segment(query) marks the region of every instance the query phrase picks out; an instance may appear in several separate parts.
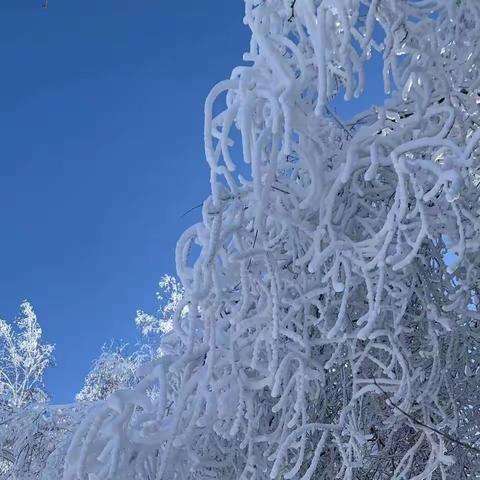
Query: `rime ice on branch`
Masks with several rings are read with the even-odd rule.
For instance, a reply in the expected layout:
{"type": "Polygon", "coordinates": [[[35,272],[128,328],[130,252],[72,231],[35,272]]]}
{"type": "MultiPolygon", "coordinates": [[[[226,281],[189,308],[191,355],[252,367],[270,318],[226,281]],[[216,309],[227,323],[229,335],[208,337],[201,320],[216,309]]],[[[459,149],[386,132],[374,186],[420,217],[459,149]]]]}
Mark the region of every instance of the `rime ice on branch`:
{"type": "Polygon", "coordinates": [[[478,436],[478,350],[480,235],[478,189],[474,181],[478,166],[478,122],[480,2],[473,0],[296,0],[246,0],[245,21],[253,32],[249,52],[244,56],[249,65],[236,68],[229,79],[217,84],[207,98],[205,112],[205,151],[211,171],[211,196],[203,205],[203,222],[188,229],[177,245],[176,262],[186,294],[178,306],[173,330],[163,338],[161,359],[150,366],[135,391],[119,391],[85,421],[73,439],[66,461],[66,479],[154,478],[159,479],[415,479],[478,478],[478,453],[472,447],[478,436]],[[349,99],[362,93],[365,81],[364,66],[372,55],[382,55],[386,91],[393,92],[385,105],[368,110],[346,125],[333,118],[328,104],[337,94],[349,99]],[[193,264],[189,263],[190,248],[195,242],[202,250],[193,264]],[[447,265],[444,258],[447,253],[456,259],[447,265]],[[160,392],[153,398],[147,393],[154,387],[160,392]],[[239,175],[239,150],[244,164],[239,175]]]}

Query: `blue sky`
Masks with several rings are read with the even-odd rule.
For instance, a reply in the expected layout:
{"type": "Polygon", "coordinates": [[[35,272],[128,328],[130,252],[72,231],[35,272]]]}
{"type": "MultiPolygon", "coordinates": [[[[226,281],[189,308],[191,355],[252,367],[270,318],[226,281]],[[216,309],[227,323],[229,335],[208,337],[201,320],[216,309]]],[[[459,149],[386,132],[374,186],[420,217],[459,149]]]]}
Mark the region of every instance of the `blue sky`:
{"type": "Polygon", "coordinates": [[[70,402],[102,345],[112,339],[134,342],[137,335],[133,321],[136,309],[154,310],[156,285],[162,273],[174,273],[174,246],[181,232],[200,217],[198,209],[182,218],[181,214],[204,199],[209,191],[207,166],[203,154],[203,101],[211,86],[228,75],[248,45],[249,33],[242,23],[243,1],[216,0],[179,2],[159,0],[49,0],[48,10],[41,9],[43,0],[3,1],[0,10],[0,42],[2,69],[0,80],[0,281],[0,318],[11,319],[17,314],[19,303],[26,298],[34,304],[46,340],[56,345],[57,366],[47,374],[47,386],[54,403],[70,402]]]}

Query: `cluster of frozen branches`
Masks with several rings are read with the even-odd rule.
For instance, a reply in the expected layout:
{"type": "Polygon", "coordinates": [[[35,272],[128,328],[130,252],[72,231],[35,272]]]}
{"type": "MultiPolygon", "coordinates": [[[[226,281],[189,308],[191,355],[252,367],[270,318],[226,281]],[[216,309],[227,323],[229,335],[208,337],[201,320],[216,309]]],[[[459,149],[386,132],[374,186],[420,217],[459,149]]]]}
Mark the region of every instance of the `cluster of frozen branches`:
{"type": "MultiPolygon", "coordinates": [[[[0,319],[0,480],[61,480],[63,476],[64,460],[72,435],[86,416],[113,393],[121,389],[135,388],[139,380],[138,374],[142,366],[158,356],[158,337],[171,323],[172,310],[182,297],[182,287],[174,276],[165,275],[160,279],[158,296],[159,308],[155,316],[140,312],[135,322],[141,327],[142,343],[133,348],[125,344],[112,344],[104,346],[100,355],[93,363],[91,370],[86,377],[83,388],[76,394],[75,403],[64,405],[50,405],[44,386],[44,375],[53,362],[53,346],[42,341],[42,329],[31,304],[26,301],[21,304],[21,315],[11,322],[0,319]]],[[[152,397],[157,393],[151,389],[152,397]]]]}
{"type": "Polygon", "coordinates": [[[65,479],[303,479],[440,479],[478,476],[479,394],[478,374],[480,246],[479,190],[474,181],[478,164],[478,122],[480,2],[471,0],[246,0],[246,21],[252,32],[250,50],[244,57],[251,65],[236,68],[229,79],[215,86],[206,100],[205,149],[211,172],[211,195],[203,206],[203,221],[187,230],[177,245],[177,269],[185,289],[172,328],[161,344],[163,356],[138,373],[143,377],[134,389],[118,391],[90,414],[74,435],[65,464],[65,479]],[[328,104],[336,95],[361,96],[365,81],[364,67],[372,55],[382,55],[386,90],[392,94],[383,107],[375,107],[343,125],[328,104]],[[194,242],[201,248],[192,266],[189,253],[194,242]],[[240,137],[241,148],[233,144],[240,137]]]}
{"type": "Polygon", "coordinates": [[[45,372],[53,363],[53,346],[42,341],[42,330],[32,305],[25,300],[20,307],[21,315],[11,322],[0,319],[0,480],[60,480],[65,452],[68,446],[68,434],[79,422],[81,417],[80,413],[84,406],[52,406],[47,403],[48,397],[45,391],[43,379],[45,372]]]}
{"type": "MultiPolygon", "coordinates": [[[[161,277],[159,284],[159,290],[156,295],[160,306],[157,313],[154,315],[138,309],[135,321],[137,326],[141,331],[143,335],[147,338],[152,335],[159,335],[170,332],[173,328],[173,318],[178,306],[182,301],[184,294],[184,290],[177,278],[171,275],[166,274],[161,277]]],[[[185,306],[185,311],[189,308],[185,306]]],[[[187,312],[181,312],[182,314],[187,312]]]]}

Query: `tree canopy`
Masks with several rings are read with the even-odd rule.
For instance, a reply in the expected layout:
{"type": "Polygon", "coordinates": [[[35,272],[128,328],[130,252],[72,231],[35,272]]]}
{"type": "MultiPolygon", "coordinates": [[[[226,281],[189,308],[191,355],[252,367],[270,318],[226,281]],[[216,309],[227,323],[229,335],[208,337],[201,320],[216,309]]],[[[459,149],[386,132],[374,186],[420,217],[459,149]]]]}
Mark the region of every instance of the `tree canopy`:
{"type": "MultiPolygon", "coordinates": [[[[210,169],[211,196],[202,205],[202,221],[186,230],[176,246],[176,264],[181,283],[171,327],[164,329],[158,356],[137,369],[138,381],[130,388],[120,388],[85,414],[72,436],[64,462],[64,480],[163,479],[189,480],[224,479],[427,480],[480,477],[478,374],[480,246],[479,164],[480,2],[474,0],[247,0],[244,21],[253,33],[245,62],[212,89],[205,102],[205,153],[210,169]],[[362,95],[368,79],[365,69],[372,56],[381,57],[386,101],[344,121],[335,113],[331,103],[362,95]],[[201,253],[191,254],[195,244],[201,253]]],[[[161,329],[153,317],[143,316],[138,323],[161,329]]]]}

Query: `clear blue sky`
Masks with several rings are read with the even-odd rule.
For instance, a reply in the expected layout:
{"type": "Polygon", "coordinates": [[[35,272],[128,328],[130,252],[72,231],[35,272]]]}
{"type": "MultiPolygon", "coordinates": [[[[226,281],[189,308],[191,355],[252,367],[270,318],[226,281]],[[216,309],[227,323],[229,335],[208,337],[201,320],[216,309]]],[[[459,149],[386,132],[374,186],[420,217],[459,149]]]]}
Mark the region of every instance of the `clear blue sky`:
{"type": "Polygon", "coordinates": [[[20,301],[27,298],[34,304],[46,340],[55,344],[57,365],[47,376],[47,386],[54,403],[70,402],[104,343],[116,338],[135,343],[136,333],[133,321],[136,309],[154,310],[156,285],[162,273],[174,273],[174,246],[181,232],[200,217],[198,210],[182,218],[182,213],[201,202],[209,193],[207,166],[203,154],[203,105],[206,94],[216,82],[228,76],[248,45],[249,34],[242,22],[244,4],[241,0],[183,0],[49,0],[48,10],[41,9],[43,0],[14,0],[0,5],[0,48],[1,52],[0,99],[0,318],[10,319],[16,315],[20,301]]]}

